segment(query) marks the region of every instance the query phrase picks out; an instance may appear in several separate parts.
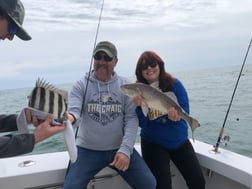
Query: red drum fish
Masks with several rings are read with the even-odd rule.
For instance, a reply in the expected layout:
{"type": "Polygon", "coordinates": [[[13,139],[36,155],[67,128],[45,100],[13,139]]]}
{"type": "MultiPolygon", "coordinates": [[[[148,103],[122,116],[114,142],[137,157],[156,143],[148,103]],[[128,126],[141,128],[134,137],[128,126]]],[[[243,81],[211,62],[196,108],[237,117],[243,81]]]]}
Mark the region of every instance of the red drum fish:
{"type": "Polygon", "coordinates": [[[121,86],[121,89],[124,94],[130,97],[139,96],[143,98],[142,110],[146,117],[147,115],[146,109],[148,112],[148,108],[144,108],[146,107],[153,108],[162,112],[167,112],[167,111],[170,107],[174,107],[178,112],[178,113],[181,117],[183,119],[188,122],[191,128],[192,132],[192,137],[194,140],[194,136],[193,133],[196,128],[200,126],[199,122],[194,118],[188,115],[178,103],[175,94],[172,92],[168,92],[168,94],[165,94],[157,89],[149,85],[142,83],[134,83],[130,84],[126,84],[121,86]]]}

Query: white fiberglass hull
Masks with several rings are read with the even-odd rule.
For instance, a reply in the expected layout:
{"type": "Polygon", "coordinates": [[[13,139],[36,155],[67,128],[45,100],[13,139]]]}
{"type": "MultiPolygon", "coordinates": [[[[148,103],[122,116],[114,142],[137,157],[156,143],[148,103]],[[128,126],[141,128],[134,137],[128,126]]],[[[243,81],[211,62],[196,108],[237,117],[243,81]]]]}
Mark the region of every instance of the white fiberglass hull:
{"type": "MultiPolygon", "coordinates": [[[[36,155],[21,156],[12,158],[6,158],[0,159],[0,188],[3,189],[44,188],[52,189],[61,188],[65,175],[69,160],[68,153],[66,152],[55,152],[57,153],[52,153],[36,155]]],[[[192,143],[199,159],[206,181],[206,189],[214,189],[218,188],[227,189],[252,189],[252,159],[224,149],[220,149],[220,153],[216,154],[210,151],[214,148],[210,145],[199,141],[192,142],[192,143]]],[[[90,183],[88,187],[90,189],[131,189],[117,173],[117,172],[109,168],[105,168],[99,173],[95,177],[90,183]]],[[[174,165],[172,163],[172,170],[173,188],[187,189],[186,185],[182,177],[174,165]]],[[[136,148],[140,153],[140,147],[136,144],[136,148]]]]}

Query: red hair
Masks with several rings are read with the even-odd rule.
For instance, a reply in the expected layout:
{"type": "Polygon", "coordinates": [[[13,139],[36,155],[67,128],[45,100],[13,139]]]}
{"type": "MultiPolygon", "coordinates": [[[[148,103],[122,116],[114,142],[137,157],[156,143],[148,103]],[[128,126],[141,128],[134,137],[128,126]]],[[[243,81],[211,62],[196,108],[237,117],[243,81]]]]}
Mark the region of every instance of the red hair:
{"type": "Polygon", "coordinates": [[[137,80],[137,82],[146,83],[144,84],[149,84],[142,74],[142,64],[146,64],[146,63],[150,64],[152,62],[157,62],[157,65],[158,63],[160,69],[159,82],[159,88],[164,92],[171,91],[172,88],[174,83],[174,79],[171,74],[165,71],[164,61],[162,60],[160,56],[158,56],[155,52],[151,51],[144,51],[140,56],[137,62],[135,73],[137,80]]]}

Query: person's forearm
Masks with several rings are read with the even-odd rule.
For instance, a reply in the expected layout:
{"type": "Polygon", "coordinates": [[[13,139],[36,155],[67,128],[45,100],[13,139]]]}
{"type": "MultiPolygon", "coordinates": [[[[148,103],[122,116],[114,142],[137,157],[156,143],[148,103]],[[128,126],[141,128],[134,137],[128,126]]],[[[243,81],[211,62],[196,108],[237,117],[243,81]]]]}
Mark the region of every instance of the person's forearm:
{"type": "Polygon", "coordinates": [[[10,157],[19,155],[31,152],[33,150],[35,142],[33,134],[22,134],[18,135],[8,135],[0,137],[0,158],[10,157]]]}
{"type": "Polygon", "coordinates": [[[16,121],[17,115],[13,114],[9,115],[0,115],[0,132],[6,132],[13,131],[17,130],[17,126],[16,121]]]}

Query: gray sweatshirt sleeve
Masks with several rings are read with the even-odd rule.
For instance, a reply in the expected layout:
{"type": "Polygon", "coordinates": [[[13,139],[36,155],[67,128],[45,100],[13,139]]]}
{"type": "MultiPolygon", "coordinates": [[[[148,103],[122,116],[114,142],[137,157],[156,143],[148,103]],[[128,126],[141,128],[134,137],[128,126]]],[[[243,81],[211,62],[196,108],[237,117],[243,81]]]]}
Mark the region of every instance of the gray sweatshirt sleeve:
{"type": "Polygon", "coordinates": [[[80,119],[80,115],[83,102],[84,92],[85,87],[83,83],[84,83],[84,79],[75,83],[71,90],[69,94],[69,99],[72,99],[69,102],[69,106],[68,110],[74,117],[76,121],[73,126],[76,127],[78,126],[80,119]]]}

